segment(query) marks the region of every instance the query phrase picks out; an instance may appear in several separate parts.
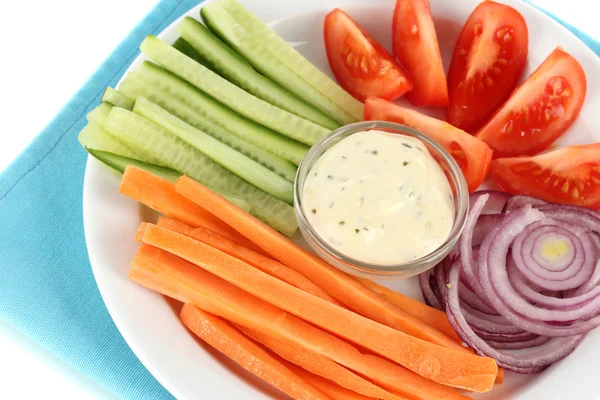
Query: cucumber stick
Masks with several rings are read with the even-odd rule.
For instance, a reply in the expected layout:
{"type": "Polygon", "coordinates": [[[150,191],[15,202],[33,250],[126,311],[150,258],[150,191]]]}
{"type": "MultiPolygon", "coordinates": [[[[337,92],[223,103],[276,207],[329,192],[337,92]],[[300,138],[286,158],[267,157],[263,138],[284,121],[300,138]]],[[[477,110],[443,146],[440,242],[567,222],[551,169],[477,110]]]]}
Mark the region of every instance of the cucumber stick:
{"type": "Polygon", "coordinates": [[[289,204],[293,204],[293,184],[284,178],[200,130],[188,124],[162,108],[143,97],[137,97],[133,111],[173,133],[182,140],[201,152],[214,161],[253,185],[279,199],[285,201],[289,204]]]}
{"type": "Polygon", "coordinates": [[[294,209],[286,203],[271,196],[233,174],[162,127],[130,111],[119,108],[113,108],[105,122],[105,129],[132,147],[142,149],[146,152],[162,160],[169,168],[179,171],[203,184],[213,188],[221,189],[243,198],[247,201],[250,207],[250,213],[281,232],[290,236],[297,230],[294,209]]]}
{"type": "Polygon", "coordinates": [[[153,63],[145,61],[139,68],[137,72],[152,85],[172,95],[188,105],[199,115],[224,128],[235,135],[269,152],[284,158],[298,165],[308,150],[308,146],[288,138],[252,121],[241,116],[191,85],[153,63]]]}
{"type": "Polygon", "coordinates": [[[125,96],[121,93],[115,89],[111,87],[107,87],[104,92],[101,99],[102,103],[107,103],[114,106],[124,108],[130,110],[132,109],[134,101],[131,99],[125,96]]]}
{"type": "Polygon", "coordinates": [[[113,153],[132,158],[144,158],[140,154],[131,149],[114,136],[105,131],[104,129],[95,123],[90,122],[79,132],[78,140],[84,149],[95,148],[104,151],[113,153]]]}
{"type": "Polygon", "coordinates": [[[113,107],[110,103],[102,103],[87,114],[88,125],[81,131],[78,139],[84,148],[93,148],[110,152],[144,161],[150,163],[162,165],[161,161],[137,148],[127,145],[110,133],[104,129],[104,123],[113,107]]]}
{"type": "Polygon", "coordinates": [[[143,53],[161,65],[240,114],[291,138],[306,144],[312,145],[330,133],[328,129],[272,105],[252,95],[201,65],[154,36],[150,35],[145,38],[140,47],[143,53]]]}
{"type": "Polygon", "coordinates": [[[121,155],[103,150],[99,150],[94,148],[87,148],[87,150],[92,156],[113,169],[122,174],[128,166],[134,166],[144,170],[174,183],[182,174],[172,169],[138,160],[137,159],[121,155]]]}
{"type": "MultiPolygon", "coordinates": [[[[109,152],[91,148],[86,149],[92,156],[111,168],[122,174],[128,166],[134,166],[144,170],[174,183],[182,174],[177,171],[168,168],[153,164],[140,161],[136,159],[127,157],[109,152]]],[[[244,199],[226,192],[213,189],[212,190],[216,192],[245,211],[249,213],[249,205],[244,199]]]]}
{"type": "Polygon", "coordinates": [[[185,17],[178,28],[180,35],[206,60],[217,70],[219,74],[243,89],[274,105],[329,129],[335,129],[339,127],[339,123],[269,79],[258,73],[255,69],[224,43],[208,29],[198,21],[190,17],[185,17]]]}
{"type": "Polygon", "coordinates": [[[210,69],[214,72],[218,73],[211,64],[202,57],[184,38],[180,37],[171,45],[176,49],[185,55],[197,62],[210,69]]]}
{"type": "Polygon", "coordinates": [[[138,72],[130,72],[120,86],[120,90],[132,98],[136,98],[140,96],[145,97],[189,124],[205,132],[224,143],[268,168],[274,172],[292,182],[294,181],[297,168],[294,164],[287,160],[266,151],[238,137],[207,119],[179,99],[144,80],[138,72]]]}
{"type": "Polygon", "coordinates": [[[88,123],[93,123],[99,126],[102,126],[105,120],[113,107],[111,104],[106,103],[102,103],[96,107],[87,114],[86,117],[88,123]]]}
{"type": "Polygon", "coordinates": [[[247,59],[256,70],[318,109],[331,116],[337,121],[344,124],[355,122],[354,118],[318,90],[309,84],[275,56],[263,45],[262,41],[258,40],[248,33],[228,11],[219,2],[213,2],[201,7],[201,16],[204,22],[212,31],[237,52],[247,59]]]}
{"type": "Polygon", "coordinates": [[[260,42],[266,50],[293,71],[305,81],[330,99],[355,120],[351,122],[363,120],[363,104],[354,98],[329,77],[316,67],[256,16],[236,0],[220,0],[220,3],[255,40],[260,42]]]}

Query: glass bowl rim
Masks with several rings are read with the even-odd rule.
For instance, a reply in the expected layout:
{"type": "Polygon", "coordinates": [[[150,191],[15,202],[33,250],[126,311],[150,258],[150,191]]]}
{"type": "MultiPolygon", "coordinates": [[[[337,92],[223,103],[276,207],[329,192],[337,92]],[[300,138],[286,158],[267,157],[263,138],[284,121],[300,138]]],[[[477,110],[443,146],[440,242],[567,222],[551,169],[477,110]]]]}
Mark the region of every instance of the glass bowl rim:
{"type": "Polygon", "coordinates": [[[469,205],[469,195],[466,181],[459,166],[450,153],[437,142],[424,134],[410,127],[397,123],[376,120],[358,122],[342,126],[321,139],[311,147],[300,162],[294,183],[294,207],[300,230],[309,244],[316,243],[326,255],[346,265],[364,272],[373,272],[379,274],[404,273],[432,267],[443,259],[457,243],[466,223],[469,205]],[[346,136],[366,130],[374,129],[393,130],[407,134],[420,140],[433,148],[441,156],[449,171],[456,189],[453,195],[459,208],[455,212],[455,218],[452,229],[444,242],[432,252],[418,259],[398,264],[384,265],[369,263],[353,258],[342,253],[331,246],[318,234],[307,219],[302,206],[302,195],[301,190],[304,186],[304,182],[310,170],[316,161],[321,155],[335,144],[333,142],[341,136],[346,136]]]}

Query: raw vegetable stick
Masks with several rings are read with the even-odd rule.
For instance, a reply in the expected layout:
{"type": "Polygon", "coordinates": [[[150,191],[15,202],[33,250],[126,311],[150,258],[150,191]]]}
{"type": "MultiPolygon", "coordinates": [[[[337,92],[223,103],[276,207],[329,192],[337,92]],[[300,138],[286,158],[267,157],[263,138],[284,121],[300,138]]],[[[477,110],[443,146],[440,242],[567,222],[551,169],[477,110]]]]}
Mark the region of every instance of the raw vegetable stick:
{"type": "Polygon", "coordinates": [[[200,241],[241,260],[255,267],[268,274],[285,282],[306,292],[314,295],[330,302],[340,305],[336,300],[332,298],[316,285],[302,275],[282,264],[245,246],[238,244],[207,229],[203,228],[193,228],[175,220],[161,217],[158,221],[157,225],[200,241]]]}
{"type": "Polygon", "coordinates": [[[408,314],[432,327],[458,342],[462,344],[462,340],[457,334],[448,321],[446,313],[425,304],[419,301],[389,289],[368,279],[360,278],[355,278],[366,287],[377,293],[383,297],[389,302],[397,306],[408,314]]]}
{"type": "MultiPolygon", "coordinates": [[[[352,346],[338,338],[278,308],[273,306],[182,259],[152,246],[142,245],[133,261],[129,276],[134,281],[146,287],[183,302],[188,303],[240,325],[259,331],[276,338],[285,338],[302,350],[306,349],[321,354],[350,369],[366,369],[362,364],[362,358],[356,358],[360,353],[352,346]]],[[[434,386],[449,391],[451,389],[427,380],[414,373],[410,375],[415,381],[412,386],[434,386]]],[[[373,376],[381,375],[382,371],[370,368],[368,375],[373,376]]],[[[420,398],[412,395],[411,399],[420,398]]]]}
{"type": "Polygon", "coordinates": [[[120,184],[119,192],[149,207],[170,217],[175,218],[195,227],[204,227],[220,234],[225,237],[248,246],[256,248],[250,241],[238,233],[222,221],[200,206],[195,204],[179,194],[175,191],[173,183],[136,167],[127,167],[120,184]]]}
{"type": "Polygon", "coordinates": [[[295,366],[283,363],[290,369],[314,387],[316,388],[333,400],[373,400],[373,397],[368,397],[344,388],[328,380],[295,366]]]}
{"type": "Polygon", "coordinates": [[[307,349],[299,351],[298,347],[284,338],[274,338],[255,330],[238,326],[241,331],[256,341],[262,344],[284,359],[312,373],[332,381],[345,388],[366,396],[383,399],[397,399],[404,396],[410,397],[415,396],[421,399],[437,400],[441,398],[446,399],[469,399],[457,391],[418,377],[412,372],[389,361],[370,355],[361,354],[355,349],[351,350],[356,361],[356,373],[345,368],[327,357],[307,349]],[[362,378],[359,374],[367,377],[370,381],[362,378]],[[379,373],[371,373],[376,370],[379,373]]]}
{"type": "Polygon", "coordinates": [[[184,325],[200,338],[216,349],[230,358],[249,372],[262,379],[292,398],[300,400],[315,400],[320,399],[325,400],[330,399],[312,386],[234,328],[229,323],[218,317],[187,304],[181,309],[180,318],[184,325]]]}
{"type": "Polygon", "coordinates": [[[142,241],[143,235],[146,228],[147,224],[146,222],[142,222],[138,228],[134,236],[134,238],[136,241],[141,243],[142,241]]]}
{"type": "Polygon", "coordinates": [[[379,355],[387,358],[427,378],[439,383],[475,391],[487,391],[491,389],[497,373],[497,366],[494,360],[450,349],[424,341],[366,318],[346,309],[339,307],[281,281],[243,262],[198,241],[160,227],[149,224],[144,231],[143,242],[155,246],[178,256],[222,278],[269,303],[365,348],[379,355]]]}
{"type": "MultiPolygon", "coordinates": [[[[404,310],[409,314],[457,341],[458,343],[462,343],[462,340],[451,326],[445,313],[407,296],[389,289],[370,280],[362,278],[355,278],[366,287],[383,296],[386,300],[404,310]]],[[[499,367],[495,383],[500,385],[503,381],[504,369],[499,367]]],[[[470,348],[464,347],[464,351],[473,352],[470,348]]]]}
{"type": "Polygon", "coordinates": [[[176,183],[175,187],[178,192],[192,201],[203,206],[228,224],[234,229],[249,239],[276,259],[305,276],[324,290],[330,295],[364,316],[418,338],[456,350],[464,351],[462,345],[445,335],[390,303],[343,272],[328,264],[317,256],[302,248],[263,223],[242,210],[230,204],[223,198],[204,186],[186,177],[181,177],[176,183]]]}

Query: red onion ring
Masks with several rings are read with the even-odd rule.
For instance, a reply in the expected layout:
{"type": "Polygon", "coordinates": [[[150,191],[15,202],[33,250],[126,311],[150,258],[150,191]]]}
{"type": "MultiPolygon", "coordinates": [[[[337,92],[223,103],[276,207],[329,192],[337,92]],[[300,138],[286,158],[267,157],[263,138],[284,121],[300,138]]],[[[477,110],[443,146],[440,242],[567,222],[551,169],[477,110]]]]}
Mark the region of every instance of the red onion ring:
{"type": "Polygon", "coordinates": [[[526,196],[509,196],[493,190],[473,193],[470,198],[470,210],[460,242],[446,259],[441,262],[428,275],[424,292],[429,292],[445,310],[450,322],[464,342],[475,350],[478,354],[495,358],[500,366],[521,373],[539,372],[572,352],[582,339],[584,333],[600,325],[600,212],[569,205],[554,205],[526,196]],[[558,253],[548,253],[546,246],[555,246],[557,240],[566,247],[558,253]]]}
{"type": "Polygon", "coordinates": [[[580,286],[591,277],[595,269],[596,255],[594,244],[585,230],[567,224],[552,220],[543,219],[527,226],[512,242],[512,255],[517,267],[531,282],[549,290],[566,290],[580,286]],[[564,265],[564,260],[559,260],[557,270],[553,270],[552,263],[544,261],[540,263],[532,256],[538,238],[548,232],[552,233],[570,243],[573,256],[570,264],[564,265]]]}
{"type": "Polygon", "coordinates": [[[423,297],[426,304],[430,306],[441,310],[442,306],[439,301],[433,290],[432,285],[431,279],[432,279],[433,270],[431,269],[419,275],[419,281],[423,297]]]}
{"type": "Polygon", "coordinates": [[[499,315],[494,309],[488,306],[466,285],[461,281],[459,284],[461,285],[460,292],[460,299],[467,305],[473,309],[489,315],[499,315]]]}
{"type": "Polygon", "coordinates": [[[514,195],[508,199],[503,210],[504,213],[507,213],[523,207],[527,205],[535,206],[539,206],[549,204],[545,201],[537,198],[525,195],[514,195]]]}
{"type": "Polygon", "coordinates": [[[544,213],[529,206],[526,206],[509,214],[498,224],[493,228],[484,241],[480,249],[479,268],[479,281],[489,300],[496,311],[510,322],[524,330],[543,336],[570,336],[584,333],[600,325],[600,315],[592,315],[590,319],[573,321],[571,325],[565,326],[550,324],[534,316],[528,318],[522,313],[530,313],[529,309],[519,309],[515,310],[509,306],[507,302],[514,306],[515,299],[506,297],[506,293],[519,298],[515,291],[509,292],[509,288],[513,289],[506,275],[506,260],[509,247],[519,232],[529,225],[545,218],[544,213]]]}
{"type": "Polygon", "coordinates": [[[473,192],[469,197],[469,201],[472,206],[479,198],[484,195],[489,196],[488,200],[482,214],[498,214],[502,213],[507,203],[511,198],[509,194],[504,192],[493,190],[484,190],[480,191],[473,192]]]}
{"type": "Polygon", "coordinates": [[[552,339],[547,337],[541,336],[537,336],[531,340],[521,341],[517,341],[513,342],[511,341],[505,342],[501,342],[489,340],[487,342],[490,346],[498,350],[513,349],[515,350],[529,348],[539,346],[546,343],[552,339]]]}
{"type": "Polygon", "coordinates": [[[504,350],[500,351],[491,346],[478,336],[472,329],[465,319],[459,303],[459,276],[460,270],[456,263],[451,267],[448,278],[447,303],[446,311],[449,316],[449,321],[463,340],[480,355],[494,358],[499,365],[507,369],[522,373],[535,373],[541,371],[551,364],[565,357],[572,352],[582,339],[582,335],[554,338],[542,345],[518,350],[504,350]]]}

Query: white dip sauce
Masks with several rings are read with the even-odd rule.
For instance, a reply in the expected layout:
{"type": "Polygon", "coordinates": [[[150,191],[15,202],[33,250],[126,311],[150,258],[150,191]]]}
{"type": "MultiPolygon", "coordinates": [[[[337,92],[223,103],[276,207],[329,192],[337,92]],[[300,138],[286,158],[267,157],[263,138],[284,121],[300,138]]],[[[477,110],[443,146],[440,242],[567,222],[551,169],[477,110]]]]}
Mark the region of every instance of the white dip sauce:
{"type": "Polygon", "coordinates": [[[454,214],[454,207],[451,188],[443,171],[420,140],[410,137],[373,130],[354,133],[340,141],[322,155],[311,169],[304,185],[302,201],[304,212],[309,222],[320,237],[337,250],[345,255],[364,262],[382,265],[393,265],[418,259],[432,252],[444,242],[452,229],[454,214]]]}

